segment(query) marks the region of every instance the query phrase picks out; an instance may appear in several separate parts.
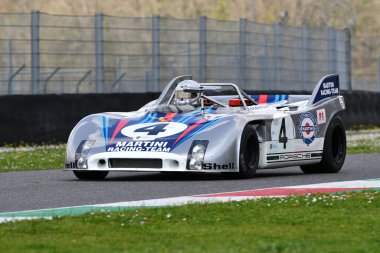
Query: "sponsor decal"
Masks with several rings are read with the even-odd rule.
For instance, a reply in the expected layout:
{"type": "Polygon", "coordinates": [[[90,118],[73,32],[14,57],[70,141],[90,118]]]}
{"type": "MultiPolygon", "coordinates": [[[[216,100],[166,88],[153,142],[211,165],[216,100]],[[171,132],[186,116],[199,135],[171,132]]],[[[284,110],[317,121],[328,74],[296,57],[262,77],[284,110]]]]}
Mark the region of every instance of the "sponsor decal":
{"type": "Polygon", "coordinates": [[[171,148],[169,147],[168,142],[162,141],[135,141],[137,142],[131,141],[118,141],[115,146],[111,147],[108,147],[107,152],[111,152],[130,151],[142,151],[161,152],[170,152],[171,148]]]}
{"type": "Polygon", "coordinates": [[[293,154],[287,154],[279,155],[279,160],[295,160],[306,159],[310,159],[311,157],[311,153],[295,153],[293,154]]]}
{"type": "Polygon", "coordinates": [[[326,98],[336,96],[339,94],[339,76],[337,75],[332,75],[325,77],[322,82],[320,86],[319,86],[313,102],[314,103],[316,103],[326,98]]]}
{"type": "Polygon", "coordinates": [[[301,139],[303,140],[305,144],[310,145],[314,140],[316,136],[317,130],[317,123],[315,118],[311,113],[307,112],[301,114],[298,127],[299,127],[299,131],[301,139]]]}
{"type": "Polygon", "coordinates": [[[337,94],[339,93],[339,88],[335,86],[334,82],[327,82],[322,84],[322,89],[320,91],[320,95],[323,96],[327,96],[337,94]]]}
{"type": "Polygon", "coordinates": [[[153,140],[170,136],[175,135],[179,133],[184,131],[188,126],[182,123],[168,122],[156,122],[154,123],[147,123],[137,124],[125,127],[121,131],[122,135],[129,137],[134,139],[132,140],[153,140]]]}
{"type": "Polygon", "coordinates": [[[231,170],[235,169],[234,164],[234,163],[223,164],[209,163],[204,163],[202,167],[203,170],[231,170]]]}
{"type": "MultiPolygon", "coordinates": [[[[136,117],[117,119],[111,118],[101,115],[100,120],[100,127],[104,143],[104,150],[109,152],[118,151],[144,151],[167,152],[171,152],[177,147],[195,135],[201,132],[220,121],[224,116],[215,116],[209,119],[200,116],[200,109],[189,113],[184,114],[170,113],[159,113],[140,115],[136,117]],[[157,147],[144,146],[146,141],[153,142],[167,142],[166,146],[161,148],[157,147]],[[134,142],[143,143],[142,147],[136,146],[121,147],[120,145],[116,146],[116,142],[134,143],[134,142]]],[[[205,111],[211,111],[211,107],[205,111]]]]}
{"type": "Polygon", "coordinates": [[[301,160],[318,159],[322,157],[322,153],[300,152],[302,153],[287,153],[272,155],[267,156],[267,160],[269,163],[285,161],[294,161],[301,160]]]}
{"type": "Polygon", "coordinates": [[[325,109],[320,109],[316,111],[317,113],[317,122],[318,124],[322,124],[326,123],[326,114],[325,109]]]}

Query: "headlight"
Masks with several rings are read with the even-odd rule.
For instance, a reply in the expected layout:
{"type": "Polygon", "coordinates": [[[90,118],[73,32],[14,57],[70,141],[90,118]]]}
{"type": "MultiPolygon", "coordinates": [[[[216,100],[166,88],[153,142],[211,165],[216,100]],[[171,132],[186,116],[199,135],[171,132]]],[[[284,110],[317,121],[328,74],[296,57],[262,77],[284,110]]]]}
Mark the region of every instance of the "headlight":
{"type": "Polygon", "coordinates": [[[192,158],[189,163],[189,168],[192,170],[201,170],[202,168],[203,162],[200,160],[193,158],[192,158]]]}
{"type": "Polygon", "coordinates": [[[86,169],[88,168],[87,161],[87,156],[93,145],[95,141],[93,140],[83,140],[79,145],[76,151],[75,157],[76,161],[76,167],[79,169],[86,169]]]}
{"type": "Polygon", "coordinates": [[[189,151],[188,156],[187,168],[190,170],[201,170],[203,166],[204,159],[206,150],[207,149],[208,141],[193,141],[189,151]]]}
{"type": "Polygon", "coordinates": [[[196,159],[203,160],[204,158],[205,152],[205,148],[202,144],[198,144],[194,146],[192,150],[192,157],[196,159]]]}
{"type": "Polygon", "coordinates": [[[87,159],[83,157],[80,157],[77,161],[77,163],[76,164],[78,169],[87,169],[87,159]]]}

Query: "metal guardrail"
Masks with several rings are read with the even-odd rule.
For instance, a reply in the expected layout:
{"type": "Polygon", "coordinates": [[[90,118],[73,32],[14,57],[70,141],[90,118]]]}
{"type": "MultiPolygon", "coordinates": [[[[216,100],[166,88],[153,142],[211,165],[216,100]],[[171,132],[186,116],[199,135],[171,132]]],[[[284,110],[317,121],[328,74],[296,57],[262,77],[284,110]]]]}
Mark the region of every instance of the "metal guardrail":
{"type": "Polygon", "coordinates": [[[351,59],[350,34],[348,30],[339,30],[331,28],[289,27],[279,24],[270,25],[260,24],[244,19],[237,21],[227,21],[215,20],[204,17],[192,20],[183,20],[154,16],[150,18],[137,18],[108,16],[98,13],[92,16],[54,15],[33,11],[29,13],[0,13],[0,94],[90,93],[133,92],[160,91],[163,86],[175,76],[187,74],[192,74],[195,79],[201,82],[230,82],[239,84],[243,89],[272,90],[276,89],[311,90],[319,79],[326,74],[339,73],[343,90],[351,90],[351,59]]]}

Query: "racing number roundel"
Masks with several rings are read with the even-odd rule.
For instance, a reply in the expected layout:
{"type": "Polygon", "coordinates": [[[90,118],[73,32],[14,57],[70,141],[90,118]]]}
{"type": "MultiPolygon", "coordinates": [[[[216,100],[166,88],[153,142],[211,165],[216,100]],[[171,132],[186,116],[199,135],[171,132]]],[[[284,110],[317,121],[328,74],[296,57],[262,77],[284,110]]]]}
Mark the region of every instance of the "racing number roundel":
{"type": "Polygon", "coordinates": [[[134,139],[135,140],[153,140],[165,137],[174,135],[184,131],[187,127],[187,125],[182,123],[168,122],[162,122],[158,123],[147,123],[137,124],[125,127],[120,131],[123,135],[134,139]]]}
{"type": "Polygon", "coordinates": [[[301,139],[308,145],[312,143],[314,140],[316,136],[317,130],[317,123],[315,118],[311,113],[307,112],[301,114],[299,121],[299,131],[301,139]]]}

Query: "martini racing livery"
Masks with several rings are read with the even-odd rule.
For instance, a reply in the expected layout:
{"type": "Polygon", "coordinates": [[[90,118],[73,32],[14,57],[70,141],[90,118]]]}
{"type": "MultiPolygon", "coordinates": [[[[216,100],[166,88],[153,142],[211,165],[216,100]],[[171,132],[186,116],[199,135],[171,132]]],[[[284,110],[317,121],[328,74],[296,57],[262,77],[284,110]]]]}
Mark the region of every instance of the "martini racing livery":
{"type": "Polygon", "coordinates": [[[67,145],[65,169],[72,171],[80,179],[102,179],[111,171],[180,172],[221,173],[227,176],[237,176],[241,178],[252,178],[258,169],[263,169],[298,166],[306,173],[334,173],[339,171],[343,165],[346,154],[346,137],[341,114],[345,107],[344,98],[339,95],[339,75],[327,75],[320,80],[311,95],[248,95],[233,83],[197,83],[188,76],[176,77],[166,86],[158,99],[149,103],[136,112],[109,112],[90,115],[82,119],[71,132],[67,145]]]}

